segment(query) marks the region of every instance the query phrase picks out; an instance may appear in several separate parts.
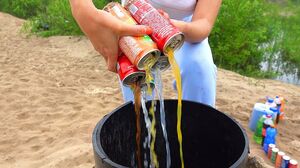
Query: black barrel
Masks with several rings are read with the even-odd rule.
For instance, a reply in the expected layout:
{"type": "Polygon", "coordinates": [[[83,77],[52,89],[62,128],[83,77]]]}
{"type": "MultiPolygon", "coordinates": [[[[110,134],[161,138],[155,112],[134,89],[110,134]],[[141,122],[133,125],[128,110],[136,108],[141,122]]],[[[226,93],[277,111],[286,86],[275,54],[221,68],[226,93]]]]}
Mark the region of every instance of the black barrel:
{"type": "MultiPolygon", "coordinates": [[[[189,101],[182,101],[182,127],[184,160],[186,168],[236,168],[245,167],[248,158],[249,144],[246,133],[236,121],[227,115],[209,106],[202,104],[189,101]]],[[[136,125],[136,121],[134,109],[132,102],[123,105],[104,117],[96,126],[93,133],[93,145],[96,168],[117,167],[115,168],[132,167],[136,167],[136,158],[135,153],[136,143],[135,139],[136,125]]],[[[177,121],[177,100],[165,100],[166,124],[171,156],[171,167],[180,168],[179,144],[178,144],[176,127],[177,121]]],[[[155,147],[160,168],[166,167],[166,155],[165,144],[160,123],[159,110],[159,103],[156,104],[156,127],[157,133],[155,147]]],[[[143,141],[147,134],[143,115],[142,114],[140,119],[142,127],[141,144],[142,153],[149,154],[149,149],[143,149],[143,141]]],[[[149,157],[142,155],[141,157],[149,162],[149,157]]],[[[147,108],[151,104],[147,102],[147,108]]]]}

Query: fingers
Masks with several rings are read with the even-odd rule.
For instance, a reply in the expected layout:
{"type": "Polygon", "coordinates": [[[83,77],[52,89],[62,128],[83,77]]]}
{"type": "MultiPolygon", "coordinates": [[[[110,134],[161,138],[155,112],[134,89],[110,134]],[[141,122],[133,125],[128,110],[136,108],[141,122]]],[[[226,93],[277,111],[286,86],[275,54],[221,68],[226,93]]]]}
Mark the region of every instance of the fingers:
{"type": "Polygon", "coordinates": [[[152,33],[152,29],[150,27],[142,25],[132,25],[124,23],[121,26],[120,30],[119,31],[119,35],[122,36],[137,36],[148,35],[152,33]]]}
{"type": "Polygon", "coordinates": [[[165,12],[161,9],[158,9],[158,12],[162,15],[167,19],[170,19],[169,14],[165,12]]]}

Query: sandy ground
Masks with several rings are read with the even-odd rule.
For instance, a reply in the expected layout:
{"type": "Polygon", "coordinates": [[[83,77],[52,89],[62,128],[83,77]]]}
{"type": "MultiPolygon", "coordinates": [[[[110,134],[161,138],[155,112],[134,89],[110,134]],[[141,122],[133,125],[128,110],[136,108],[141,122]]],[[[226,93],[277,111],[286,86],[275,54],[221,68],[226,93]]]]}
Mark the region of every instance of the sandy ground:
{"type": "MultiPolygon", "coordinates": [[[[104,60],[96,53],[87,39],[83,37],[54,37],[48,38],[26,37],[19,32],[24,21],[6,14],[0,13],[0,119],[0,167],[7,168],[13,167],[32,168],[43,167],[47,168],[54,167],[71,167],[92,168],[94,164],[91,140],[92,131],[95,125],[103,116],[122,104],[122,99],[116,74],[110,73],[106,69],[104,60]]],[[[286,112],[286,120],[279,125],[279,134],[277,140],[279,148],[287,153],[300,162],[300,87],[271,80],[259,80],[245,77],[229,71],[219,69],[218,75],[217,98],[217,109],[223,111],[232,116],[246,128],[251,144],[251,155],[256,156],[258,160],[265,159],[267,164],[271,164],[265,157],[259,145],[254,144],[252,140],[252,134],[247,127],[251,111],[255,102],[262,101],[266,95],[274,96],[277,94],[285,96],[288,101],[286,112]]],[[[172,75],[170,70],[163,75],[165,98],[177,98],[171,87],[172,75]]]]}

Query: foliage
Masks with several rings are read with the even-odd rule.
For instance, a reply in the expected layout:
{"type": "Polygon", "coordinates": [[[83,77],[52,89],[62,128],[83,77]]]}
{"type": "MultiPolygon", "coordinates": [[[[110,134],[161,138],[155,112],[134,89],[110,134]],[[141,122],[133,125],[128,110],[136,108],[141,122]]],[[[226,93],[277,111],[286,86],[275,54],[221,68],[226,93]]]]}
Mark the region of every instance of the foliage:
{"type": "MultiPolygon", "coordinates": [[[[264,72],[261,71],[261,63],[266,62],[272,65],[275,59],[278,61],[278,55],[280,55],[280,61],[287,61],[295,67],[300,67],[300,4],[300,0],[272,0],[272,3],[265,0],[223,0],[221,8],[213,30],[209,39],[213,53],[215,62],[219,67],[239,72],[246,75],[260,77],[272,77],[277,74],[271,68],[264,72]]],[[[82,33],[72,16],[68,0],[0,0],[0,11],[7,12],[19,17],[29,19],[24,28],[34,34],[42,36],[63,35],[82,35],[82,33]]],[[[95,5],[100,9],[111,0],[94,0],[95,5]]]]}
{"type": "Polygon", "coordinates": [[[260,70],[260,64],[263,60],[266,49],[263,45],[273,40],[270,40],[278,35],[278,24],[272,24],[271,18],[267,12],[267,9],[264,1],[260,0],[242,0],[238,1],[232,0],[224,0],[216,23],[210,37],[210,42],[216,64],[220,67],[227,69],[236,71],[253,76],[253,72],[256,72],[260,70]]]}

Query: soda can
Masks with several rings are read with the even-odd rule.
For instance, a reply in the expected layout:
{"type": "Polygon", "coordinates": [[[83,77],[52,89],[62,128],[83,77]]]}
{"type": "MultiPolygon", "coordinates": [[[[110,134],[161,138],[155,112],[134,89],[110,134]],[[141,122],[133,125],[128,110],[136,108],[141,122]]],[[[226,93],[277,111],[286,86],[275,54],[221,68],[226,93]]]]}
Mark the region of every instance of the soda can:
{"type": "Polygon", "coordinates": [[[279,149],[277,148],[273,148],[272,150],[271,159],[272,163],[274,163],[275,165],[276,158],[279,151],[279,149]]]}
{"type": "Polygon", "coordinates": [[[281,168],[288,168],[290,159],[290,157],[286,155],[284,157],[283,155],[282,161],[281,168]]]}
{"type": "MultiPolygon", "coordinates": [[[[154,57],[156,61],[160,55],[160,52],[157,46],[153,41],[148,35],[138,37],[130,36],[124,36],[119,39],[119,46],[121,50],[136,67],[141,70],[144,70],[145,65],[145,61],[150,57],[154,57]]],[[[135,20],[131,17],[130,13],[118,3],[114,2],[112,2],[107,5],[103,9],[119,19],[129,24],[135,25],[137,24],[135,20]]]]}
{"type": "Polygon", "coordinates": [[[169,19],[166,18],[161,14],[150,4],[144,0],[128,0],[126,4],[125,3],[125,8],[129,11],[135,20],[140,24],[145,25],[151,27],[153,31],[151,36],[153,40],[157,43],[159,49],[165,53],[166,54],[167,54],[167,50],[170,49],[174,50],[178,49],[183,45],[184,41],[184,36],[182,32],[180,32],[178,28],[171,23],[169,19]]]}
{"type": "Polygon", "coordinates": [[[275,168],[281,168],[282,160],[282,159],[285,154],[284,152],[280,151],[279,151],[276,158],[275,164],[275,168]]]}
{"type": "Polygon", "coordinates": [[[130,61],[126,56],[126,55],[122,53],[118,58],[117,67],[117,71],[119,75],[121,81],[124,86],[130,86],[134,84],[138,81],[144,82],[143,81],[145,80],[145,76],[146,76],[144,71],[138,70],[130,61]]]}
{"type": "Polygon", "coordinates": [[[271,159],[272,151],[273,148],[275,148],[275,144],[269,144],[268,146],[268,150],[266,151],[268,151],[267,155],[269,159],[271,159]]]}
{"type": "Polygon", "coordinates": [[[168,69],[170,67],[170,63],[168,57],[164,55],[160,55],[162,56],[158,57],[158,59],[156,63],[154,64],[153,69],[160,69],[160,71],[164,71],[168,69]]]}
{"type": "Polygon", "coordinates": [[[287,168],[297,168],[298,166],[298,162],[297,161],[292,159],[292,160],[289,161],[289,167],[287,168]]]}
{"type": "Polygon", "coordinates": [[[149,90],[150,88],[150,90],[154,90],[155,88],[155,84],[154,80],[150,81],[149,83],[145,83],[145,82],[141,84],[141,87],[142,91],[143,91],[147,93],[149,90]]]}

